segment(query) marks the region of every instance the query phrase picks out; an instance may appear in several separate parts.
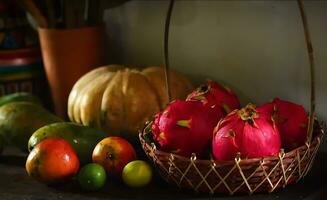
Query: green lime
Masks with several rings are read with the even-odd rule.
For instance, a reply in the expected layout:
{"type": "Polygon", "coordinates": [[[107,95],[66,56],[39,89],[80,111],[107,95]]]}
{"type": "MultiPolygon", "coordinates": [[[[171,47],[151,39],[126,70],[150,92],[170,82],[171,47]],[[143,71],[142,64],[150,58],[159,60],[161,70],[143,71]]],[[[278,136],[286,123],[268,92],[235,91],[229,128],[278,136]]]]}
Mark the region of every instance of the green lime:
{"type": "Polygon", "coordinates": [[[149,184],[152,178],[152,169],[148,163],[144,161],[140,160],[136,160],[129,162],[124,168],[122,174],[122,178],[125,184],[129,186],[130,187],[136,188],[145,186],[145,185],[149,184]]]}
{"type": "Polygon", "coordinates": [[[78,181],[82,189],[90,191],[94,191],[99,189],[104,186],[104,185],[106,181],[106,173],[104,169],[101,165],[95,163],[92,163],[85,165],[80,171],[78,175],[78,181]]]}

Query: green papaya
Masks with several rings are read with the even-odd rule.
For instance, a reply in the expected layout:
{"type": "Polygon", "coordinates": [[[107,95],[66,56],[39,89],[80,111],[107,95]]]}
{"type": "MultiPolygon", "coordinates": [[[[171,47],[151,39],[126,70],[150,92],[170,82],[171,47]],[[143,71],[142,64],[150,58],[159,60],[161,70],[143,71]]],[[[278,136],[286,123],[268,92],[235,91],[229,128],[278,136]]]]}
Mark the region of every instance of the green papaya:
{"type": "Polygon", "coordinates": [[[15,93],[7,95],[0,97],[0,106],[4,105],[8,103],[15,102],[22,102],[20,101],[31,102],[39,105],[43,105],[42,104],[39,98],[30,93],[22,92],[17,92],[19,93],[15,93]]]}
{"type": "Polygon", "coordinates": [[[0,107],[0,133],[4,138],[6,143],[16,146],[25,152],[27,149],[27,144],[28,140],[33,133],[39,128],[51,123],[58,122],[62,121],[62,120],[45,109],[41,106],[30,102],[11,102],[13,103],[8,103],[0,107]]]}
{"type": "Polygon", "coordinates": [[[29,140],[28,145],[28,149],[31,151],[34,147],[36,145],[46,138],[51,138],[56,137],[63,138],[71,144],[75,150],[82,164],[87,164],[85,163],[91,162],[93,150],[97,143],[110,134],[103,131],[71,122],[60,122],[58,123],[54,123],[43,127],[35,131],[29,140]]]}

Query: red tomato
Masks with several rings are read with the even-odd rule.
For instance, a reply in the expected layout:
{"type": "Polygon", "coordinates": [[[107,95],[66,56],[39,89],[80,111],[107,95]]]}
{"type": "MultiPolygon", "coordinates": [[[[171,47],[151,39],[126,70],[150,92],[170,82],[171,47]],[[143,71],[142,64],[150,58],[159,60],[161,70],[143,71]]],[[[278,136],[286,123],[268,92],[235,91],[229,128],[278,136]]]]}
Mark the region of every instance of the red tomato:
{"type": "Polygon", "coordinates": [[[29,175],[41,181],[47,182],[51,182],[68,178],[74,176],[78,172],[80,163],[79,162],[77,155],[75,151],[69,143],[63,139],[59,138],[50,138],[44,140],[34,147],[30,153],[27,159],[26,164],[26,170],[29,175]]]}
{"type": "Polygon", "coordinates": [[[136,158],[136,153],[132,145],[126,140],[120,137],[114,136],[109,137],[105,138],[97,144],[93,152],[92,158],[93,162],[97,163],[103,166],[106,170],[108,175],[111,176],[119,177],[120,176],[125,165],[131,161],[135,160],[136,158]]]}

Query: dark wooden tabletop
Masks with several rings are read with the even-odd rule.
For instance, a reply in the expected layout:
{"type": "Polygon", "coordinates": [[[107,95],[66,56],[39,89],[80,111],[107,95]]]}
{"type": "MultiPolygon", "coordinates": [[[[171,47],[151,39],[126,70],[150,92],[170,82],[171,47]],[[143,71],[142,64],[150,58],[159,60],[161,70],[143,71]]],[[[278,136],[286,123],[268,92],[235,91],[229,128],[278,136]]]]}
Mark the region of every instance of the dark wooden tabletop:
{"type": "Polygon", "coordinates": [[[181,190],[173,186],[167,184],[158,177],[147,187],[139,189],[131,189],[116,181],[109,181],[102,190],[95,192],[84,192],[80,190],[75,180],[54,185],[47,185],[36,181],[27,176],[24,168],[27,155],[10,148],[4,151],[0,158],[0,200],[63,200],[67,199],[72,200],[120,199],[132,198],[147,199],[189,199],[198,198],[202,199],[209,198],[217,198],[237,200],[256,199],[327,199],[327,153],[319,153],[311,170],[305,178],[297,183],[269,194],[255,194],[250,196],[246,195],[240,196],[218,195],[211,196],[206,194],[198,194],[192,191],[185,190],[181,190]]]}

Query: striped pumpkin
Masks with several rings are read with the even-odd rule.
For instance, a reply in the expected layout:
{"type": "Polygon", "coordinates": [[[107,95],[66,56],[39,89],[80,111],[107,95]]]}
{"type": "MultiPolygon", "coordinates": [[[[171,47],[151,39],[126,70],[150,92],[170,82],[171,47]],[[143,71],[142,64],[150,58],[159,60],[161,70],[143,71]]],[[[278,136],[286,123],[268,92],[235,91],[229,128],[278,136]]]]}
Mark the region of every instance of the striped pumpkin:
{"type": "MultiPolygon", "coordinates": [[[[94,69],[79,79],[75,84],[69,96],[68,103],[68,115],[71,121],[98,128],[118,133],[132,133],[136,134],[138,129],[142,127],[146,121],[151,119],[154,114],[165,107],[168,103],[168,98],[166,92],[164,71],[162,67],[148,67],[141,70],[133,69],[118,65],[110,65],[94,69]]],[[[175,71],[170,71],[170,80],[172,99],[183,99],[192,89],[191,83],[186,77],[175,71]]]]}

